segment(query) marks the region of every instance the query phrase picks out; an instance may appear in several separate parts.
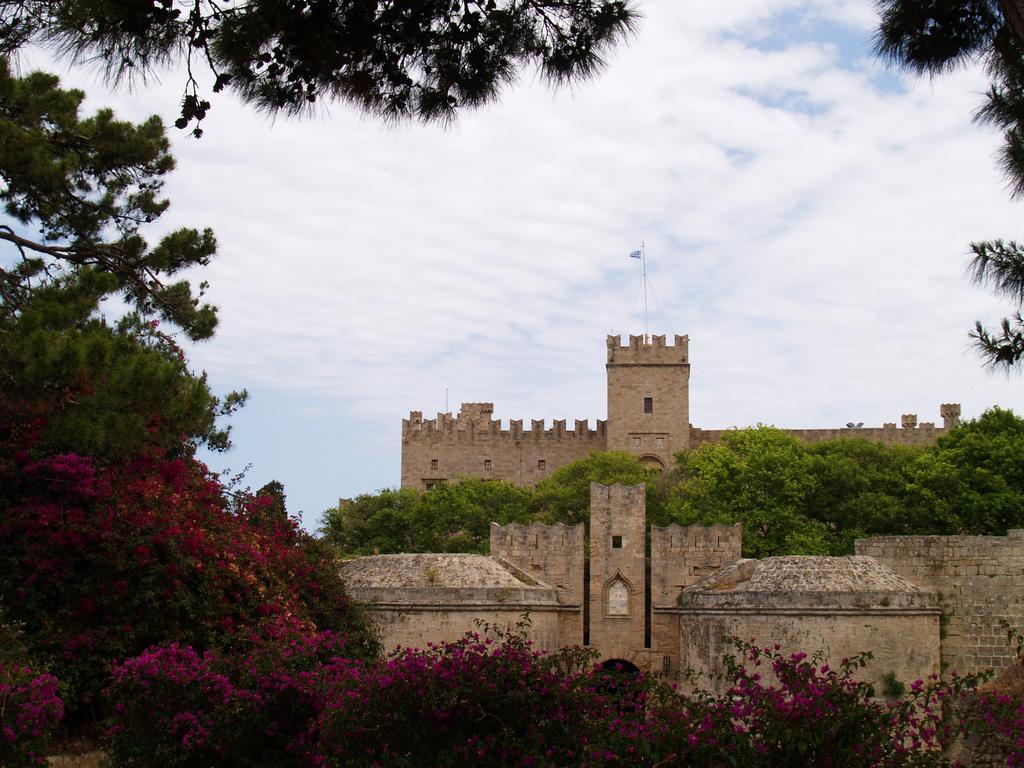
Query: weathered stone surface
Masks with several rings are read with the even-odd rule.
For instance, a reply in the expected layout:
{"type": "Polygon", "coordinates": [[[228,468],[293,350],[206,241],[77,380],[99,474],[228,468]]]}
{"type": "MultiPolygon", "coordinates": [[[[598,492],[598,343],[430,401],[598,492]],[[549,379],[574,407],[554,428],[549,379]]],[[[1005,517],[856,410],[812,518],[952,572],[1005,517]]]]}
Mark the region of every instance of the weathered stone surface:
{"type": "Polygon", "coordinates": [[[105,753],[101,751],[92,751],[87,753],[75,754],[68,753],[48,756],[46,759],[49,768],[100,768],[105,757],[105,753]]]}
{"type": "Polygon", "coordinates": [[[783,652],[823,652],[823,661],[835,667],[844,659],[870,650],[874,656],[861,675],[876,682],[889,673],[905,684],[939,671],[939,611],[934,591],[920,588],[870,557],[775,557],[762,560],[743,560],[725,567],[679,594],[677,611],[680,619],[680,664],[703,676],[702,684],[723,688],[721,656],[731,651],[730,637],[782,646],[783,652]]]}
{"type": "Polygon", "coordinates": [[[340,568],[350,589],[368,588],[383,589],[434,588],[440,589],[463,588],[520,588],[537,586],[537,581],[521,578],[491,557],[471,554],[424,554],[417,553],[367,556],[345,561],[340,568]]]}
{"type": "Polygon", "coordinates": [[[870,557],[860,556],[835,557],[787,556],[766,558],[761,560],[741,560],[723,568],[698,583],[683,590],[678,597],[679,607],[765,607],[806,606],[820,609],[829,607],[858,609],[913,607],[936,608],[935,591],[922,589],[870,557]]]}
{"type": "Polygon", "coordinates": [[[870,556],[915,583],[934,590],[938,595],[943,624],[942,661],[947,668],[962,673],[979,672],[989,668],[1002,669],[1012,664],[1014,658],[1001,622],[1024,629],[1024,530],[1010,530],[1006,536],[894,536],[858,540],[854,547],[858,554],[870,556]]]}
{"type": "Polygon", "coordinates": [[[540,649],[559,648],[559,615],[566,610],[560,606],[556,589],[500,559],[470,554],[396,554],[363,557],[341,563],[341,571],[351,598],[368,605],[385,649],[391,650],[397,647],[426,647],[428,643],[459,640],[466,632],[480,630],[485,624],[509,631],[529,615],[531,637],[540,649]]]}

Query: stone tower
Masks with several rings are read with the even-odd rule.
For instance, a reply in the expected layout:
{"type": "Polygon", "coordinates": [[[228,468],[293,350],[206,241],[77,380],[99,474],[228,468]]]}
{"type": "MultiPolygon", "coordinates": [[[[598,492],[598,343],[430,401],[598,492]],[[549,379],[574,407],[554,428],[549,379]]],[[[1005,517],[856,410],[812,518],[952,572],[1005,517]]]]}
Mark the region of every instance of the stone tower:
{"type": "Polygon", "coordinates": [[[630,486],[617,484],[608,487],[591,482],[590,493],[591,511],[590,516],[589,645],[600,650],[602,660],[619,659],[627,661],[641,668],[646,668],[644,644],[646,616],[645,526],[645,486],[641,484],[630,486]]]}
{"type": "Polygon", "coordinates": [[[689,425],[688,388],[690,369],[688,358],[688,336],[675,335],[673,346],[666,345],[666,336],[644,336],[630,335],[628,346],[622,346],[619,336],[607,336],[607,450],[628,452],[639,457],[644,463],[663,468],[670,466],[674,452],[689,448],[689,425]]]}

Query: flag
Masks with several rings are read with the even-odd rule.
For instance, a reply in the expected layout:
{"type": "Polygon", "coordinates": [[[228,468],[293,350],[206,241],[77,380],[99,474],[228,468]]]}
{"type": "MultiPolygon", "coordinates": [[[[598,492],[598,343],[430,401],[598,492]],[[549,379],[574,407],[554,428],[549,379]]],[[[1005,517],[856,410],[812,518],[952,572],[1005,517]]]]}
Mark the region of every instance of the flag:
{"type": "Polygon", "coordinates": [[[640,259],[642,255],[641,250],[633,250],[629,255],[630,258],[640,259]]]}

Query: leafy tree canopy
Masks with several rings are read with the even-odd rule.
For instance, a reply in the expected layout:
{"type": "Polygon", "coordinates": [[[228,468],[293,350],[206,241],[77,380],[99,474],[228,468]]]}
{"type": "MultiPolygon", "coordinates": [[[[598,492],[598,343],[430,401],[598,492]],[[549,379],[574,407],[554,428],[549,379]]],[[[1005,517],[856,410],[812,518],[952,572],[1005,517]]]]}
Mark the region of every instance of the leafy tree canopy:
{"type": "Polygon", "coordinates": [[[721,442],[703,446],[691,452],[679,454],[681,481],[671,494],[668,503],[668,513],[682,524],[743,523],[744,556],[759,557],[786,552],[796,554],[824,554],[828,551],[825,525],[804,515],[806,499],[814,487],[810,458],[804,445],[794,437],[770,426],[726,432],[721,442]]]}
{"type": "Polygon", "coordinates": [[[965,423],[940,440],[933,457],[950,468],[948,474],[956,484],[957,493],[952,499],[958,514],[960,529],[967,533],[1004,535],[1009,528],[1024,528],[1024,420],[1009,410],[996,407],[986,411],[977,419],[965,423]]]}
{"type": "Polygon", "coordinates": [[[151,246],[140,232],[144,225],[153,224],[169,206],[159,195],[164,177],[174,166],[162,124],[156,117],[137,125],[116,120],[109,109],[81,117],[82,92],[61,89],[55,76],[38,73],[16,78],[0,60],[0,196],[9,219],[0,225],[0,242],[8,246],[0,260],[0,408],[4,429],[23,432],[22,442],[38,454],[73,451],[99,459],[120,461],[149,447],[173,456],[192,451],[199,443],[218,450],[228,447],[228,431],[217,426],[216,419],[242,404],[245,393],[232,393],[222,402],[211,393],[204,376],[191,373],[173,335],[178,329],[193,340],[209,338],[216,324],[215,308],[202,303],[187,280],[175,277],[184,270],[207,264],[216,249],[210,230],[179,229],[151,246]],[[99,309],[111,297],[127,302],[128,312],[117,322],[108,321],[99,309]]]}
{"type": "Polygon", "coordinates": [[[189,268],[207,265],[217,249],[211,230],[179,229],[150,246],[139,229],[155,222],[168,209],[169,202],[159,197],[165,175],[175,167],[161,121],[155,117],[137,125],[117,120],[109,109],[84,118],[79,112],[84,95],[81,91],[60,89],[58,78],[41,72],[15,78],[5,60],[0,62],[0,195],[10,222],[0,224],[0,240],[8,244],[8,253],[0,262],[0,320],[19,315],[33,290],[45,285],[65,285],[77,279],[86,280],[100,299],[118,294],[147,319],[160,319],[182,329],[191,340],[210,338],[216,324],[215,308],[199,302],[205,285],[200,284],[198,297],[188,281],[173,278],[189,268]]]}
{"type": "Polygon", "coordinates": [[[484,553],[488,552],[490,523],[529,522],[532,492],[501,481],[466,479],[449,485],[440,485],[425,493],[407,489],[382,491],[376,494],[365,494],[325,511],[321,521],[321,536],[346,556],[402,552],[461,552],[484,553]]]}
{"type": "Polygon", "coordinates": [[[323,99],[340,99],[387,119],[449,120],[461,109],[487,103],[526,66],[536,65],[547,79],[560,82],[588,76],[598,69],[606,52],[632,29],[636,16],[630,0],[404,0],[258,0],[242,3],[220,3],[202,0],[183,6],[170,0],[145,0],[141,2],[13,0],[0,11],[1,43],[8,53],[29,42],[43,42],[79,59],[98,60],[115,80],[147,73],[184,58],[188,73],[178,127],[200,122],[211,105],[201,94],[196,74],[205,65],[214,79],[213,92],[229,87],[260,109],[294,114],[323,99]]]}
{"type": "Polygon", "coordinates": [[[648,508],[657,507],[658,473],[644,466],[636,456],[623,452],[594,452],[587,457],[559,468],[537,485],[533,504],[539,510],[541,519],[548,523],[562,522],[570,525],[589,520],[590,486],[593,481],[607,486],[617,483],[630,484],[646,483],[648,508]]]}

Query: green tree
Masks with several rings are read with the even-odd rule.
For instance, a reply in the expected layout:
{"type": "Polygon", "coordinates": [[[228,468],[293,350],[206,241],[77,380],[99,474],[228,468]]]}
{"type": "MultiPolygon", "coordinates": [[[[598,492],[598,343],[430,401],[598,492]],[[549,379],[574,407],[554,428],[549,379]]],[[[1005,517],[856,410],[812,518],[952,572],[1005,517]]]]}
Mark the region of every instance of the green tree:
{"type": "Polygon", "coordinates": [[[535,490],[534,503],[539,519],[548,523],[562,522],[570,525],[589,520],[590,484],[595,482],[605,485],[619,483],[631,485],[643,483],[647,485],[647,498],[649,514],[657,518],[660,511],[660,485],[657,481],[657,472],[644,466],[636,456],[623,452],[610,451],[606,452],[594,452],[588,457],[571,463],[559,468],[538,484],[535,490]]]}
{"type": "Polygon", "coordinates": [[[966,422],[941,439],[934,451],[934,459],[948,468],[947,475],[957,484],[946,496],[956,507],[960,529],[967,533],[1004,535],[1009,528],[1024,528],[1024,420],[1009,410],[994,407],[984,412],[978,419],[966,422]]]}
{"type": "Polygon", "coordinates": [[[469,478],[455,483],[439,485],[424,493],[409,489],[383,490],[375,494],[365,494],[324,511],[319,531],[323,539],[344,555],[360,555],[407,552],[457,552],[488,553],[491,523],[529,522],[532,497],[530,490],[515,487],[505,482],[469,478]]]}
{"type": "Polygon", "coordinates": [[[204,64],[214,77],[213,92],[229,87],[262,111],[296,113],[323,99],[341,99],[388,119],[448,120],[460,110],[489,102],[526,67],[537,66],[544,77],[557,83],[588,76],[598,69],[606,52],[631,30],[637,16],[629,0],[482,0],[461,3],[448,0],[257,0],[240,4],[198,0],[185,6],[166,0],[137,2],[16,0],[4,4],[0,17],[0,53],[12,51],[29,41],[46,43],[78,59],[100,60],[113,80],[129,77],[184,59],[188,74],[178,127],[202,120],[210,106],[201,93],[196,74],[204,64]]]}
{"type": "Polygon", "coordinates": [[[191,373],[173,334],[178,329],[194,340],[209,338],[216,324],[215,308],[202,304],[187,280],[174,279],[180,271],[207,264],[216,249],[212,232],[181,228],[150,247],[140,229],[156,221],[169,204],[159,197],[164,175],[174,167],[162,126],[156,117],[138,125],[117,121],[108,109],[85,118],[79,114],[83,93],[60,88],[56,77],[38,73],[16,78],[0,60],[0,194],[11,223],[0,225],[0,240],[10,247],[0,265],[0,406],[7,428],[38,431],[30,441],[38,453],[69,451],[116,461],[150,446],[174,455],[203,443],[216,450],[228,447],[228,431],[217,426],[217,418],[244,403],[245,393],[232,393],[222,402],[211,393],[204,376],[191,373]],[[100,305],[111,296],[127,301],[129,312],[113,324],[100,313],[100,305]]]}
{"type": "Polygon", "coordinates": [[[807,446],[808,468],[814,481],[805,500],[804,514],[825,525],[829,531],[829,554],[841,555],[852,554],[854,539],[871,535],[903,532],[908,520],[908,479],[911,469],[924,453],[924,449],[886,445],[854,437],[820,442],[807,446]]]}
{"type": "MultiPolygon", "coordinates": [[[[938,75],[971,60],[983,60],[992,79],[984,104],[975,115],[978,121],[996,126],[1004,132],[1004,143],[999,155],[999,162],[1008,180],[1011,195],[1016,199],[1024,196],[1024,17],[1024,3],[1019,0],[878,0],[880,24],[876,40],[876,52],[889,62],[918,74],[938,75]]],[[[1011,368],[1024,359],[1024,321],[1020,312],[1024,295],[1024,250],[1017,242],[997,240],[972,243],[971,274],[976,283],[992,287],[997,294],[1009,297],[1018,303],[1016,314],[1003,320],[997,330],[988,330],[980,320],[969,334],[982,358],[991,366],[1011,368]]]]}
{"type": "Polygon", "coordinates": [[[814,488],[814,479],[806,447],[794,437],[776,428],[762,427],[727,432],[720,442],[677,455],[681,480],[667,500],[667,515],[681,524],[743,524],[743,553],[750,558],[784,554],[825,554],[829,551],[828,530],[824,524],[805,515],[807,500],[814,488]]]}
{"type": "Polygon", "coordinates": [[[321,519],[319,532],[321,537],[343,555],[361,555],[421,551],[414,535],[413,523],[420,494],[412,489],[391,490],[386,489],[374,494],[363,494],[352,500],[342,500],[339,505],[325,510],[321,519]]]}
{"type": "Polygon", "coordinates": [[[1024,318],[1020,312],[1024,304],[1024,247],[1014,241],[995,240],[990,242],[978,242],[970,244],[973,255],[970,267],[971,278],[976,284],[991,288],[996,295],[1012,300],[1017,306],[1016,312],[1010,317],[1002,320],[997,331],[990,331],[979,320],[970,334],[979,353],[993,367],[1009,369],[1019,364],[1024,355],[1024,318]]]}
{"type": "Polygon", "coordinates": [[[79,112],[84,95],[81,91],[60,89],[57,77],[39,72],[22,77],[12,76],[8,63],[0,59],[0,199],[11,222],[0,225],[0,240],[8,243],[10,255],[0,268],[0,319],[19,315],[34,288],[50,285],[66,286],[81,278],[101,298],[118,294],[146,320],[157,319],[174,325],[195,341],[211,337],[216,323],[215,307],[200,302],[204,284],[195,292],[187,280],[173,278],[189,268],[208,265],[217,247],[211,230],[178,229],[151,246],[142,235],[141,227],[154,223],[168,209],[169,202],[159,197],[165,175],[175,167],[163,126],[156,116],[137,125],[117,120],[109,109],[84,117],[79,112]]]}
{"type": "Polygon", "coordinates": [[[517,488],[505,482],[468,478],[456,483],[439,485],[421,496],[414,525],[422,551],[487,553],[489,549],[490,523],[529,522],[531,492],[527,489],[517,488]]]}

